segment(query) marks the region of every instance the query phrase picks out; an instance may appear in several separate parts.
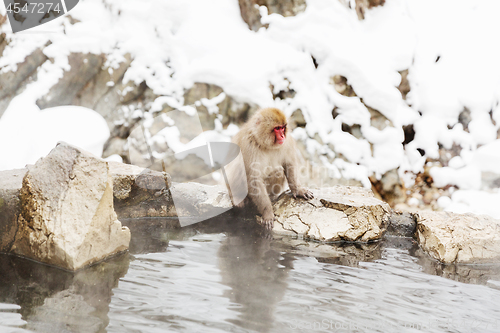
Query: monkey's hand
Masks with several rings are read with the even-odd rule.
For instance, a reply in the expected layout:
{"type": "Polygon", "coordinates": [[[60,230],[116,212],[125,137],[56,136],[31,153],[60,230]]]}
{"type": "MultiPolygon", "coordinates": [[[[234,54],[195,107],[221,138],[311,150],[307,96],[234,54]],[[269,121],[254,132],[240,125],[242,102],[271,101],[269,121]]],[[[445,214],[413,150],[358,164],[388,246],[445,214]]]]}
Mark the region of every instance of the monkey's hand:
{"type": "Polygon", "coordinates": [[[270,231],[273,229],[275,217],[273,212],[265,211],[262,217],[259,222],[266,230],[270,231]]]}
{"type": "Polygon", "coordinates": [[[308,200],[313,198],[314,196],[312,192],[305,188],[301,187],[298,187],[292,194],[294,198],[300,197],[304,198],[308,200]]]}

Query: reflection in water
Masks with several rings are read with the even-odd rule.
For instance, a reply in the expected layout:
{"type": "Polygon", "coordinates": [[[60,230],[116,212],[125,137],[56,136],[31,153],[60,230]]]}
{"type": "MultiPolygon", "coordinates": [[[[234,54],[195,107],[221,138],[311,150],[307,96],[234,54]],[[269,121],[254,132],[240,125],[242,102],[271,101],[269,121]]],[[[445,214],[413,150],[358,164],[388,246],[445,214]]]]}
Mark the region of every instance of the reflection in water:
{"type": "Polygon", "coordinates": [[[292,269],[293,255],[280,252],[272,246],[272,240],[255,232],[248,232],[244,234],[233,233],[227,236],[222,243],[218,252],[219,260],[219,267],[221,271],[222,283],[230,287],[224,294],[232,302],[240,304],[238,319],[230,320],[235,324],[262,332],[266,332],[272,326],[276,304],[281,301],[286,291],[288,271],[292,269]]]}
{"type": "Polygon", "coordinates": [[[421,248],[417,247],[410,253],[414,256],[418,258],[418,262],[422,267],[423,272],[428,274],[440,276],[452,280],[464,283],[467,283],[483,285],[489,285],[489,281],[500,281],[500,265],[496,264],[459,265],[453,264],[445,265],[427,256],[421,248]]]}
{"type": "MultiPolygon", "coordinates": [[[[0,277],[0,303],[20,305],[18,311],[24,322],[9,326],[22,326],[29,330],[51,332],[101,332],[108,324],[108,317],[109,305],[113,288],[117,286],[118,279],[127,273],[129,259],[127,254],[123,254],[105,263],[98,264],[75,273],[68,272],[52,267],[8,255],[0,255],[0,265],[2,273],[0,277]]],[[[0,328],[6,324],[0,306],[0,328]]]]}
{"type": "Polygon", "coordinates": [[[251,222],[226,214],[218,219],[179,229],[171,229],[172,221],[164,219],[132,220],[125,222],[132,230],[131,254],[74,274],[4,255],[0,257],[0,332],[18,332],[19,327],[34,331],[49,332],[307,332],[500,332],[500,309],[497,302],[500,297],[500,265],[478,266],[442,265],[425,255],[412,239],[390,237],[374,244],[324,244],[285,237],[267,236],[251,222]]]}

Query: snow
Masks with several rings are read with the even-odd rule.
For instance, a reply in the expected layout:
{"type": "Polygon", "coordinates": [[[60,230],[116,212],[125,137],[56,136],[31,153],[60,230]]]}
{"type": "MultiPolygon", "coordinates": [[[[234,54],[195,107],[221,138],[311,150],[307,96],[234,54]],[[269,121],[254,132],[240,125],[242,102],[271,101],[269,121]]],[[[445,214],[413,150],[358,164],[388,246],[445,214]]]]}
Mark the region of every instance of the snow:
{"type": "Polygon", "coordinates": [[[111,155],[106,158],[105,157],[105,161],[112,162],[116,162],[123,163],[123,159],[120,155],[114,154],[112,155],[111,155]]]}
{"type": "Polygon", "coordinates": [[[477,190],[480,189],[481,183],[481,172],[477,167],[473,166],[466,166],[460,169],[456,169],[449,167],[435,167],[430,170],[430,174],[434,181],[435,186],[439,187],[443,187],[449,184],[457,186],[462,189],[473,189],[477,190]]]}
{"type": "Polygon", "coordinates": [[[496,219],[500,219],[500,212],[498,208],[498,202],[500,202],[500,192],[496,191],[491,193],[477,190],[457,190],[452,194],[451,201],[444,207],[446,211],[449,211],[459,213],[468,213],[483,214],[491,216],[496,219]]]}
{"type": "Polygon", "coordinates": [[[500,173],[500,140],[496,140],[489,143],[478,148],[473,155],[473,157],[469,163],[476,165],[481,171],[485,172],[500,173]]]}
{"type": "MultiPolygon", "coordinates": [[[[0,73],[15,71],[28,54],[50,42],[42,51],[50,58],[38,71],[36,81],[29,83],[24,91],[13,100],[0,120],[0,140],[7,143],[0,147],[0,169],[19,167],[35,161],[53,147],[58,140],[66,140],[99,154],[109,133],[104,130],[105,121],[89,109],[69,107],[39,110],[34,102],[47,93],[69,67],[67,56],[73,52],[107,54],[107,66],[117,68],[127,52],[133,60],[123,79],[138,84],[144,81],[159,97],[151,107],[151,113],[161,110],[164,102],[189,114],[195,113],[194,106],[183,106],[183,93],[195,82],[206,82],[221,86],[225,92],[212,99],[200,101],[213,113],[218,113],[217,103],[228,95],[237,101],[282,108],[288,116],[300,107],[308,124],[306,128],[294,130],[293,137],[304,141],[309,152],[318,155],[335,176],[360,180],[366,186],[370,186],[369,175],[380,176],[397,167],[407,186],[411,186],[415,173],[422,172],[427,158],[439,158],[439,145],[449,149],[455,144],[463,150],[447,167],[431,169],[436,184],[443,186],[451,184],[459,187],[448,203],[445,199],[439,201],[449,209],[482,212],[498,217],[498,193],[488,193],[481,183],[481,174],[485,172],[500,174],[500,141],[496,138],[500,123],[500,45],[496,40],[496,32],[500,31],[500,2],[496,0],[387,0],[385,5],[368,11],[364,21],[359,21],[354,11],[346,8],[337,0],[308,0],[305,12],[287,18],[261,10],[264,22],[270,27],[252,33],[241,19],[237,1],[231,0],[105,0],[84,0],[71,11],[71,16],[79,22],[71,25],[67,16],[31,30],[13,35],[7,23],[0,27],[12,40],[0,59],[0,73]],[[336,92],[330,80],[333,75],[344,75],[359,97],[345,97],[336,92]],[[370,114],[365,104],[381,112],[393,125],[380,130],[371,125],[370,114]],[[405,102],[397,88],[401,79],[399,71],[408,69],[411,89],[405,102]],[[273,100],[270,84],[278,91],[287,87],[297,92],[293,99],[273,100]],[[416,134],[414,140],[404,147],[402,125],[413,124],[416,134]],[[364,138],[359,139],[341,130],[343,123],[360,126],[364,138]],[[466,130],[458,121],[458,115],[466,109],[470,111],[471,121],[466,130]],[[319,135],[324,147],[311,138],[319,135]],[[335,106],[339,115],[333,120],[332,111],[335,106]],[[319,65],[315,69],[312,56],[319,65]],[[423,158],[418,150],[426,151],[423,158]]],[[[209,137],[227,141],[237,130],[237,126],[223,131],[219,121],[214,132],[206,133],[209,137]]],[[[176,141],[173,132],[168,132],[164,140],[176,141]]],[[[139,110],[129,110],[138,117],[148,117],[139,110]]],[[[6,10],[0,5],[0,14],[6,10]]]]}
{"type": "Polygon", "coordinates": [[[87,108],[76,106],[64,106],[45,109],[41,111],[36,105],[23,100],[21,95],[13,99],[0,122],[0,157],[0,170],[24,168],[26,164],[34,164],[38,159],[47,155],[56,145],[60,140],[81,148],[99,157],[102,155],[103,147],[110,134],[107,124],[103,117],[94,111],[87,108]]]}

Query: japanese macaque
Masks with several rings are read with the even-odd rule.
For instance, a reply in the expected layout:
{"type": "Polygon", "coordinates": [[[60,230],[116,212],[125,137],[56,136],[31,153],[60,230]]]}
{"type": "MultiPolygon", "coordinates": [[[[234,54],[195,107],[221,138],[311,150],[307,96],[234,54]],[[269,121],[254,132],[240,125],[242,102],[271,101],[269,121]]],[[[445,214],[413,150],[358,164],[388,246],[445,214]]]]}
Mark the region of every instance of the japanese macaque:
{"type": "MultiPolygon", "coordinates": [[[[300,160],[294,139],[288,135],[287,121],[283,112],[275,108],[265,108],[260,110],[254,115],[249,120],[233,138],[233,142],[240,147],[245,167],[248,192],[247,200],[250,199],[255,205],[262,217],[262,223],[266,229],[272,229],[274,220],[274,214],[271,201],[281,194],[285,189],[285,180],[287,181],[292,194],[295,198],[300,197],[307,199],[313,198],[313,194],[307,189],[299,185],[298,177],[300,160]]],[[[244,181],[244,175],[229,171],[228,176],[232,182],[244,181]]]]}

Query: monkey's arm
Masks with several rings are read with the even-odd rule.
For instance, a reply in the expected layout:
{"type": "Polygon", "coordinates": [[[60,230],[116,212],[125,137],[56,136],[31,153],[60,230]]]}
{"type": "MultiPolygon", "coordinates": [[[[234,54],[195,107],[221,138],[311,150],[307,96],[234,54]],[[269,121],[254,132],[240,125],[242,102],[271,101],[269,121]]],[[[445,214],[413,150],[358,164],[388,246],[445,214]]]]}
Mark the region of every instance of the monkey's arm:
{"type": "Polygon", "coordinates": [[[270,230],[273,228],[274,218],[274,213],[272,208],[272,204],[268,194],[264,183],[262,179],[258,177],[250,177],[250,180],[248,184],[249,190],[248,194],[250,198],[254,203],[262,216],[262,223],[266,228],[270,230]]]}
{"type": "Polygon", "coordinates": [[[309,200],[314,197],[311,191],[301,186],[298,179],[297,161],[290,161],[286,163],[285,162],[284,167],[285,175],[287,179],[290,189],[294,198],[298,197],[302,197],[309,200]]]}

